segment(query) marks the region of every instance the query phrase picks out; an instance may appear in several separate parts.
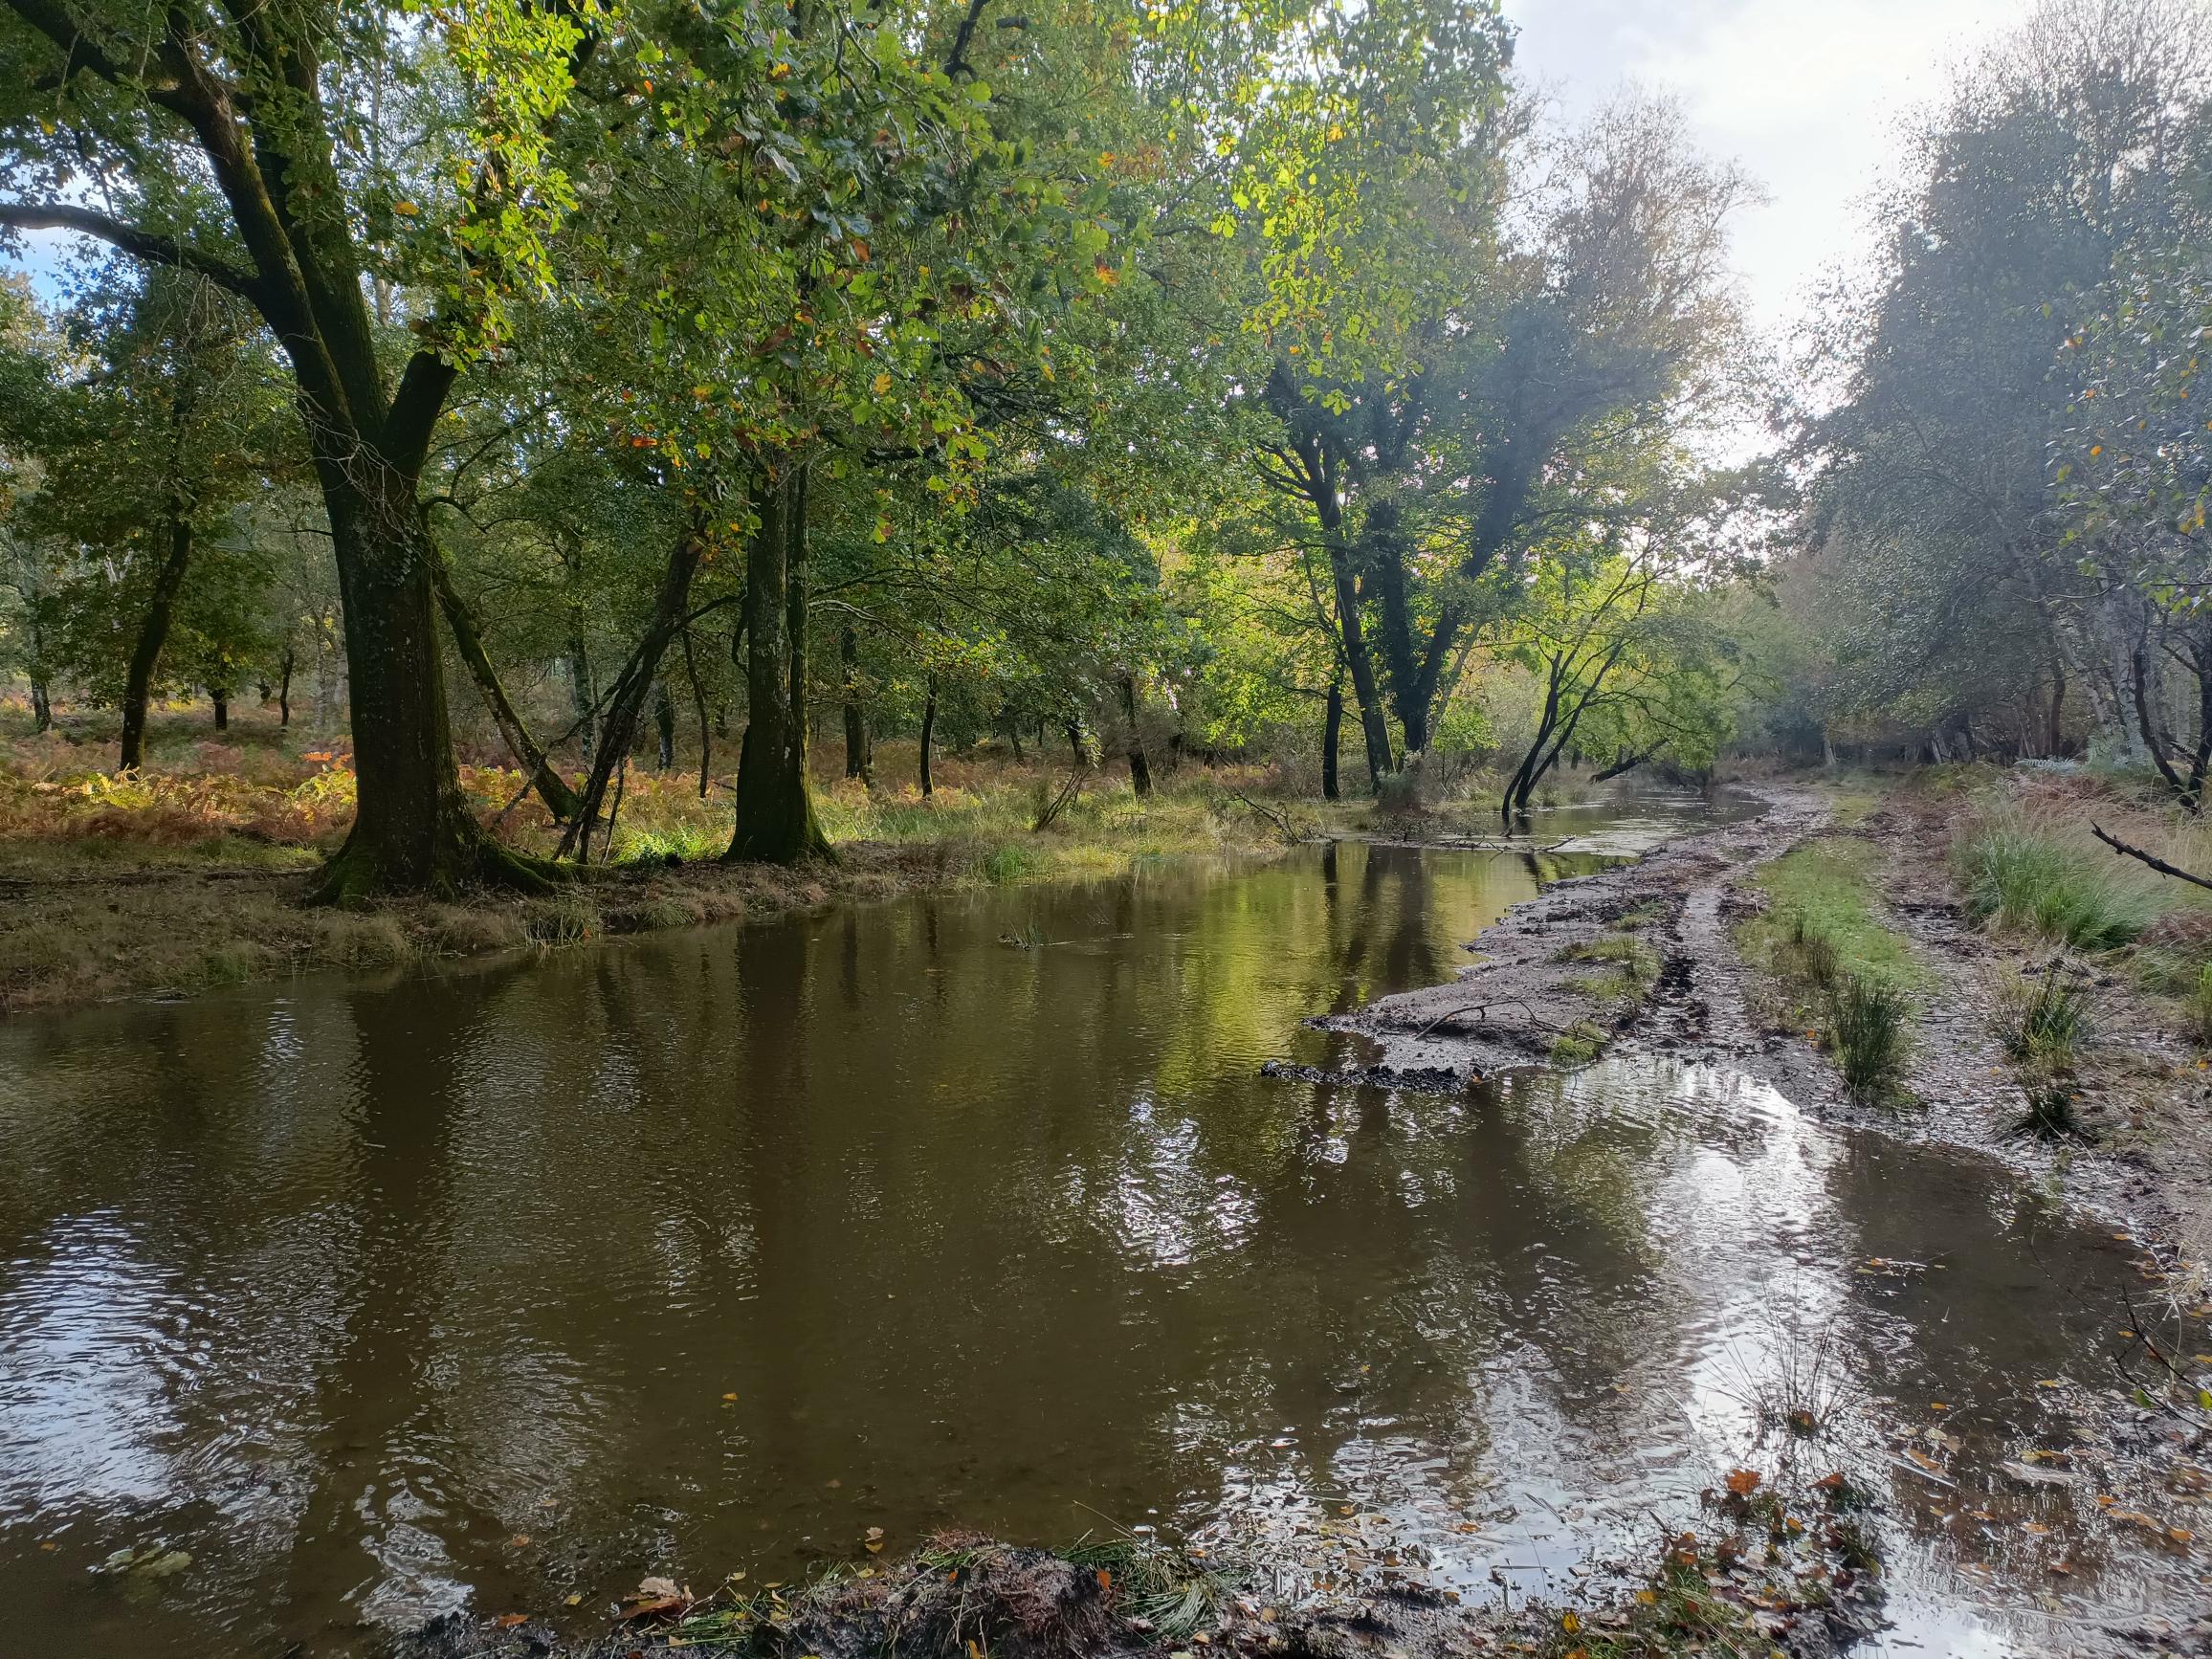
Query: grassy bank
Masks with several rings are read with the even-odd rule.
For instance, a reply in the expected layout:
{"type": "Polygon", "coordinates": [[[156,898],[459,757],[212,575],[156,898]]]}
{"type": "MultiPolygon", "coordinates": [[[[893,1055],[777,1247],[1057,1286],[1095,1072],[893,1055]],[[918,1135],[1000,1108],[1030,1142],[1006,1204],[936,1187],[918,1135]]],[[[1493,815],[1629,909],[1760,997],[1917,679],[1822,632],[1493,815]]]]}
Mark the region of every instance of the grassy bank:
{"type": "MultiPolygon", "coordinates": [[[[149,765],[132,778],[109,776],[112,753],[96,729],[0,739],[0,1010],[57,1006],[119,995],[182,991],[318,967],[398,967],[440,958],[573,944],[615,934],[765,916],[842,898],[880,898],[907,891],[1117,874],[1146,859],[1181,854],[1256,854],[1284,844],[1280,816],[1317,826],[1315,810],[1272,800],[1257,810],[1264,776],[1183,768],[1140,800],[1116,769],[1095,771],[1041,832],[1032,825],[1068,780],[1069,769],[986,751],[940,757],[932,797],[919,795],[912,743],[882,745],[875,789],[843,778],[834,754],[816,766],[819,810],[839,858],[795,870],[719,866],[733,810],[728,778],[651,771],[633,767],[626,782],[609,861],[567,892],[544,899],[484,892],[452,903],[409,900],[342,913],[300,904],[309,873],[343,840],[353,810],[353,778],[344,755],[260,720],[240,721],[218,743],[202,729],[159,728],[149,765]]],[[[550,852],[558,830],[514,770],[487,763],[463,766],[462,785],[477,816],[522,848],[550,852]]]]}
{"type": "Polygon", "coordinates": [[[1772,1015],[1813,1033],[1834,1059],[1851,1094],[1865,1099],[1890,1094],[1905,1059],[1914,1003],[1925,982],[1907,940],[1887,923],[1879,895],[1880,860],[1874,845],[1853,834],[1830,834],[1808,841],[1759,870],[1753,883],[1765,898],[1764,908],[1739,926],[1736,940],[1747,960],[1765,970],[1772,1015]]]}

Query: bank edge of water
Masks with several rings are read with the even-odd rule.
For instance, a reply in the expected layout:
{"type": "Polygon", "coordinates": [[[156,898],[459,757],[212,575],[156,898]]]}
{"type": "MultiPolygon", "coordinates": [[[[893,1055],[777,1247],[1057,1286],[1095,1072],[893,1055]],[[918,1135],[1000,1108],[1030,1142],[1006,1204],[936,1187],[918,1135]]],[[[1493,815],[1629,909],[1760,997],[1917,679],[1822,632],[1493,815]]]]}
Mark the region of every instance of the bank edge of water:
{"type": "Polygon", "coordinates": [[[1197,1659],[1211,1652],[1275,1659],[1447,1659],[1507,1651],[1548,1659],[1670,1659],[1693,1652],[1825,1659],[1880,1626],[1881,1577],[1870,1537],[1857,1517],[1865,1497],[1839,1474],[1803,1483],[1787,1497],[1741,1470],[1706,1493],[1700,1531],[1658,1535],[1642,1561],[1613,1563],[1618,1590],[1584,1603],[1465,1607],[1455,1596],[1391,1583],[1386,1575],[1315,1587],[1314,1575],[1281,1559],[1234,1562],[1207,1550],[1129,1538],[1053,1551],[1011,1545],[978,1535],[940,1535],[896,1563],[838,1564],[802,1587],[722,1585],[699,1597],[667,1580],[647,1580],[609,1628],[577,1639],[519,1614],[490,1619],[452,1615],[388,1646],[380,1659],[637,1659],[679,1650],[711,1659],[1197,1659]]]}
{"type": "Polygon", "coordinates": [[[1254,860],[1282,854],[1287,841],[1263,818],[1209,816],[1202,831],[1179,820],[1140,838],[1071,836],[1050,832],[1008,844],[959,838],[915,843],[847,843],[833,859],[789,867],[654,861],[610,867],[543,897],[484,889],[447,899],[390,900],[350,910],[308,906],[311,874],[262,869],[169,867],[41,879],[0,878],[0,1016],[134,996],[175,995],[322,969],[419,971],[442,962],[564,948],[630,934],[774,918],[840,902],[874,902],[905,894],[1114,876],[1157,856],[1213,856],[1254,860]]]}

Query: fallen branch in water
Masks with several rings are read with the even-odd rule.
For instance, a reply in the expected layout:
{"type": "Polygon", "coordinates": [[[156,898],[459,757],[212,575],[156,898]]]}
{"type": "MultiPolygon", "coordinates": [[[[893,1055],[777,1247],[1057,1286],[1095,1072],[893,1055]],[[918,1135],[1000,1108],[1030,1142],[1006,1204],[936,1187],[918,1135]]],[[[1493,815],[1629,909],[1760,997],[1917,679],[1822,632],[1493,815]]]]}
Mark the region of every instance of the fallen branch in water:
{"type": "Polygon", "coordinates": [[[2149,852],[2119,840],[2092,823],[2092,833],[2101,841],[2119,853],[2134,858],[2159,873],[2212,891],[2212,880],[2190,873],[2169,863],[2149,852]]]}

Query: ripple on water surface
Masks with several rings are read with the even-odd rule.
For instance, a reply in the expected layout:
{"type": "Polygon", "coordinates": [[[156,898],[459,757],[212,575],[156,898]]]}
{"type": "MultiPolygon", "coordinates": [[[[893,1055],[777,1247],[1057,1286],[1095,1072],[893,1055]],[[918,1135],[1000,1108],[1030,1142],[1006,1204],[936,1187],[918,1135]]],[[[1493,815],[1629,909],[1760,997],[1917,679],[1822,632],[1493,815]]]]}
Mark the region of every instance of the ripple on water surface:
{"type": "Polygon", "coordinates": [[[2067,1529],[2088,1491],[2040,1490],[2030,1534],[1998,1464],[2065,1431],[2037,1379],[2099,1383],[2120,1249],[2064,1224],[2002,1170],[1813,1125],[1769,1090],[1722,1072],[1619,1063],[1439,1098],[1261,1080],[1260,1060],[1349,1061],[1358,1039],[1302,1029],[1300,1018],[1449,977],[1477,928],[1571,861],[1343,847],[1250,873],[1174,867],[1098,886],[925,899],[411,979],[318,979],[0,1028],[0,1594],[26,1649],[51,1655],[327,1649],[448,1606],[597,1609],[646,1571],[786,1577],[884,1527],[895,1549],[946,1523],[1060,1542],[1113,1520],[1364,1545],[1345,1528],[1388,1530],[1431,1582],[1475,1596],[1571,1587],[1583,1558],[1637,1537],[1756,1447],[1780,1377],[1810,1378],[1888,1459],[1899,1425],[1917,1434],[1944,1481],[1895,1474],[1901,1636],[1995,1650],[2038,1609],[2053,1538],[2074,1550],[2062,1594],[2082,1607],[2160,1604],[2189,1570],[2067,1529]],[[191,1563],[161,1579],[95,1572],[113,1552],[157,1544],[191,1563]]]}

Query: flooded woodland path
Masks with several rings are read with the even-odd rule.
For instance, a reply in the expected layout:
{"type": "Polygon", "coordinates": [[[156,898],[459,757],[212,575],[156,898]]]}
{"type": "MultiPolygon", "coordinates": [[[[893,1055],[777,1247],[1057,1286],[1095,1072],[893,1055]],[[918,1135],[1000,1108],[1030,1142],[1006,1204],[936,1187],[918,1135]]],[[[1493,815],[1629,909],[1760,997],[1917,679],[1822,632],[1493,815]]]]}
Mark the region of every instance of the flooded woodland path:
{"type": "Polygon", "coordinates": [[[1696,801],[1651,796],[1552,816],[1549,856],[1341,844],[1247,869],[1166,862],[1112,882],[930,896],[396,978],[328,976],[0,1025],[0,1648],[44,1656],[344,1653],[450,1608],[557,1610],[590,1626],[641,1577],[785,1579],[949,1525],[1041,1544],[1138,1525],[1279,1550],[1316,1578],[1374,1576],[1484,1598],[1565,1594],[1759,1447],[1778,1388],[1813,1386],[1860,1434],[1894,1537],[1890,1631],[1870,1650],[2003,1654],[2171,1608],[2201,1569],[2072,1517],[2096,1480],[2007,1481],[2025,1450],[2079,1436],[2079,1402],[2111,1382],[2106,1344],[2130,1250],[1999,1164],[1812,1119],[1769,1085],[1722,1067],[1645,1057],[1426,1094],[1261,1076],[1270,1058],[1334,1073],[1374,1057],[1370,1039],[1302,1023],[1453,978],[1475,933],[1538,886],[1700,822],[1696,801]]]}

